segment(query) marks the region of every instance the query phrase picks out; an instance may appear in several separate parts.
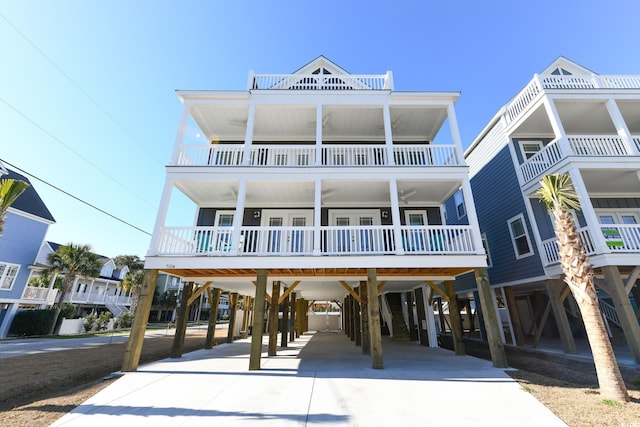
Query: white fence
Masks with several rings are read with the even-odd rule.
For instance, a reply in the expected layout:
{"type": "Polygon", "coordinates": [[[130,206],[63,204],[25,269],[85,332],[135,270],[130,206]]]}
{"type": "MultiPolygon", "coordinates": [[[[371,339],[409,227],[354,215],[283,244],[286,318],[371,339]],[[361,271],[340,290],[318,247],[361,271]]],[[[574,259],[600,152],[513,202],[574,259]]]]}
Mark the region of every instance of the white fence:
{"type": "Polygon", "coordinates": [[[270,90],[388,90],[393,90],[392,82],[389,74],[383,75],[341,75],[319,74],[255,74],[249,83],[249,90],[255,89],[270,90]]]}

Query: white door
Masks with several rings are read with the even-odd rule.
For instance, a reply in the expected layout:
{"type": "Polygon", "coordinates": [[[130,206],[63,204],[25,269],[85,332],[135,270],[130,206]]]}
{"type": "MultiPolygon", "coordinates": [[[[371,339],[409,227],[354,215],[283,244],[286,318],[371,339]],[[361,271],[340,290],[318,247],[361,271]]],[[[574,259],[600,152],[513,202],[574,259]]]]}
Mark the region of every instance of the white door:
{"type": "Polygon", "coordinates": [[[270,253],[300,253],[312,250],[313,241],[312,234],[308,230],[300,229],[279,230],[276,228],[287,227],[309,227],[313,225],[313,211],[306,210],[278,211],[265,210],[262,214],[262,226],[271,228],[267,231],[265,239],[266,251],[270,253]]]}
{"type": "Polygon", "coordinates": [[[406,234],[403,235],[403,244],[405,251],[413,252],[424,251],[426,248],[426,243],[428,240],[424,226],[428,224],[426,210],[405,210],[405,224],[411,227],[406,234]]]}
{"type": "Polygon", "coordinates": [[[380,212],[377,210],[349,211],[345,210],[335,210],[330,212],[330,225],[343,228],[338,230],[332,230],[329,236],[328,243],[331,252],[346,253],[355,253],[370,252],[374,250],[373,240],[375,231],[371,228],[380,224],[380,212]]]}

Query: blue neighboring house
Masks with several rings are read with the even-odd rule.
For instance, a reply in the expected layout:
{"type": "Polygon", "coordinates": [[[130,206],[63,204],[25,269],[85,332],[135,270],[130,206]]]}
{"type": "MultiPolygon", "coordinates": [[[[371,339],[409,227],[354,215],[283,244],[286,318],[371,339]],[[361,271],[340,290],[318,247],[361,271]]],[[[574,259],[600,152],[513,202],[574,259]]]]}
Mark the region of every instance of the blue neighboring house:
{"type": "MultiPolygon", "coordinates": [[[[47,288],[37,288],[31,289],[27,286],[30,275],[30,268],[36,259],[39,250],[49,226],[55,222],[54,218],[32,185],[30,185],[18,198],[9,209],[5,218],[4,232],[0,238],[0,338],[6,337],[15,314],[22,305],[32,306],[47,305],[47,288]]],[[[0,165],[0,179],[15,179],[30,182],[27,178],[0,165]]]]}
{"type": "MultiPolygon", "coordinates": [[[[498,111],[465,152],[465,160],[469,166],[473,196],[487,257],[489,278],[496,297],[496,308],[503,322],[503,341],[516,345],[537,345],[546,338],[561,338],[566,352],[575,352],[574,337],[585,336],[575,301],[566,293],[551,216],[535,194],[544,175],[555,173],[568,173],[581,200],[582,209],[573,213],[579,233],[594,269],[603,313],[614,344],[627,343],[636,363],[640,363],[640,331],[637,318],[640,293],[637,280],[640,276],[640,75],[599,75],[561,56],[534,78],[498,111]]],[[[468,274],[457,277],[456,287],[460,298],[474,300],[475,282],[468,274]]],[[[452,198],[447,203],[447,224],[463,220],[464,208],[452,198]]]]}

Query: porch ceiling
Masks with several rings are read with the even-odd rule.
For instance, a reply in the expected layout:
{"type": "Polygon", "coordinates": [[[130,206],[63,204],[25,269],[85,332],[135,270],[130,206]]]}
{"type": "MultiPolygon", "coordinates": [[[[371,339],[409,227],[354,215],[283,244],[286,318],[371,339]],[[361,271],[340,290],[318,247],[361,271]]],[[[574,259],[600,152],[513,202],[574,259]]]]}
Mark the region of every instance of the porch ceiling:
{"type": "Polygon", "coordinates": [[[582,169],[581,173],[586,187],[590,195],[607,195],[622,195],[626,194],[637,197],[640,189],[640,179],[637,169],[630,170],[626,169],[582,169]]]}

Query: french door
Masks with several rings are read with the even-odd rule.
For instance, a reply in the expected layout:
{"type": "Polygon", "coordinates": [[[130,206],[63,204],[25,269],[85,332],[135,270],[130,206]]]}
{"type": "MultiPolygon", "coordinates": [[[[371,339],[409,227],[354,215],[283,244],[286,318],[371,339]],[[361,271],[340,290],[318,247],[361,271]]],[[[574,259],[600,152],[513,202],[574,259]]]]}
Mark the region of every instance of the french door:
{"type": "Polygon", "coordinates": [[[374,248],[374,232],[372,227],[380,224],[380,214],[378,210],[347,211],[339,210],[330,211],[330,224],[340,228],[332,230],[328,243],[331,252],[345,253],[362,252],[371,252],[374,248]]]}
{"type": "Polygon", "coordinates": [[[410,227],[407,233],[403,235],[403,244],[405,251],[414,252],[421,252],[426,250],[428,239],[426,235],[427,231],[424,227],[427,223],[427,215],[425,210],[405,210],[405,223],[410,227]]]}
{"type": "Polygon", "coordinates": [[[266,252],[271,253],[302,253],[312,250],[313,241],[312,234],[307,230],[301,228],[304,227],[310,227],[313,223],[313,211],[301,210],[283,211],[277,210],[263,210],[262,215],[262,227],[270,227],[264,236],[264,241],[266,252]]]}

